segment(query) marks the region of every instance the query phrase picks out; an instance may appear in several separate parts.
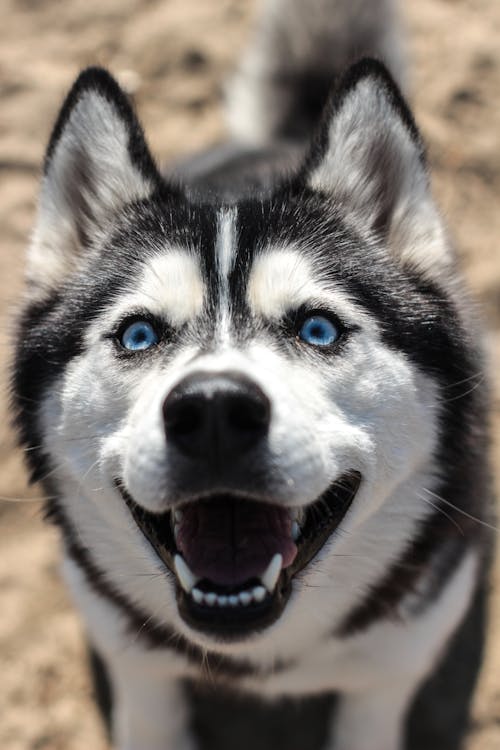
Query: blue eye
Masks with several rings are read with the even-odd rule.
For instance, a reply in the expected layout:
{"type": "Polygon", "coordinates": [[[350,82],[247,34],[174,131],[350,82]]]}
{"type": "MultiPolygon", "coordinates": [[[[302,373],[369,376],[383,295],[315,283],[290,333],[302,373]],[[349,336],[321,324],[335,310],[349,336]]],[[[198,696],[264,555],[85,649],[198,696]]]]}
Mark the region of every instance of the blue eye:
{"type": "Polygon", "coordinates": [[[299,338],[306,343],[311,345],[325,347],[332,345],[340,336],[340,329],[329,319],[319,315],[315,315],[306,319],[303,323],[299,331],[299,338]]]}
{"type": "Polygon", "coordinates": [[[158,335],[153,327],[149,322],[142,320],[138,320],[127,327],[121,336],[120,341],[121,345],[126,349],[132,351],[139,351],[148,349],[158,343],[158,335]]]}

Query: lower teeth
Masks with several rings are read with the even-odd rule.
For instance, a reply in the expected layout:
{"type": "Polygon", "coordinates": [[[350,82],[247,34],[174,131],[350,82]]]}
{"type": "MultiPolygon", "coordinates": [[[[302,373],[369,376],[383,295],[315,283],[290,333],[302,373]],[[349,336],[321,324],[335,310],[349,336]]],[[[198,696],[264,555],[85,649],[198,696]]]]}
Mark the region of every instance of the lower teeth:
{"type": "Polygon", "coordinates": [[[236,607],[241,606],[246,607],[253,603],[253,604],[262,602],[267,597],[267,590],[262,586],[256,586],[251,589],[242,591],[237,594],[225,595],[218,595],[213,592],[203,592],[197,587],[193,588],[190,594],[192,598],[197,604],[212,607],[236,607]]]}
{"type": "Polygon", "coordinates": [[[174,565],[178,581],[183,589],[197,604],[212,607],[236,607],[241,606],[246,607],[252,604],[261,603],[268,594],[272,594],[278,581],[282,568],[283,558],[281,554],[277,553],[272,558],[266,570],[260,578],[261,584],[248,589],[226,595],[219,595],[214,592],[204,592],[197,585],[200,579],[191,570],[181,554],[176,554],[174,558],[174,565]]]}

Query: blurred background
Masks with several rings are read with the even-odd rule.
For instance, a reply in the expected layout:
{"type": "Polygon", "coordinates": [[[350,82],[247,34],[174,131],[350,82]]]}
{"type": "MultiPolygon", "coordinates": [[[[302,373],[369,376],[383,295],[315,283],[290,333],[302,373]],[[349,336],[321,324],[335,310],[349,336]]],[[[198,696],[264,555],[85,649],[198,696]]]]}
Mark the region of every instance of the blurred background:
{"type": "MultiPolygon", "coordinates": [[[[0,425],[0,750],[106,750],[107,746],[92,702],[81,627],[58,577],[58,535],[41,521],[40,489],[27,487],[22,459],[7,425],[7,374],[11,320],[21,293],[23,258],[35,210],[37,188],[44,149],[61,100],[80,68],[95,62],[109,67],[135,100],[153,152],[164,162],[222,138],[221,85],[245,42],[256,7],[255,0],[39,0],[0,0],[0,342],[2,357],[0,425]]],[[[429,147],[435,191],[456,240],[467,277],[483,309],[494,380],[494,463],[500,468],[500,188],[500,4],[498,0],[401,0],[406,22],[411,65],[410,100],[429,147]]],[[[498,750],[500,743],[500,574],[493,572],[490,638],[475,709],[475,720],[467,750],[498,750]]]]}

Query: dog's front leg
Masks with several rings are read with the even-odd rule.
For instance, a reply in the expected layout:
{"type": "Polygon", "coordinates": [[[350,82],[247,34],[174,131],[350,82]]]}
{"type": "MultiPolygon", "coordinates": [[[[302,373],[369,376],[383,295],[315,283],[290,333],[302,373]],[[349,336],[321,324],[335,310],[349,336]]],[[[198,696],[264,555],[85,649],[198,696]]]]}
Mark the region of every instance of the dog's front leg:
{"type": "Polygon", "coordinates": [[[413,691],[397,685],[360,693],[344,695],[340,699],[327,750],[403,750],[403,732],[405,716],[413,691]]]}
{"type": "Polygon", "coordinates": [[[140,639],[141,629],[135,633],[127,627],[127,622],[111,601],[96,592],[78,566],[68,557],[64,560],[63,573],[66,582],[85,619],[91,645],[102,661],[107,680],[110,684],[112,703],[111,723],[113,746],[116,750],[194,750],[195,746],[189,735],[189,718],[180,678],[187,674],[184,659],[170,649],[151,649],[140,639]]]}
{"type": "Polygon", "coordinates": [[[163,676],[160,671],[150,668],[145,663],[142,667],[137,661],[130,662],[117,659],[115,663],[108,665],[110,669],[114,703],[112,717],[113,744],[116,750],[194,750],[195,746],[189,732],[189,724],[188,709],[180,681],[163,676]]]}

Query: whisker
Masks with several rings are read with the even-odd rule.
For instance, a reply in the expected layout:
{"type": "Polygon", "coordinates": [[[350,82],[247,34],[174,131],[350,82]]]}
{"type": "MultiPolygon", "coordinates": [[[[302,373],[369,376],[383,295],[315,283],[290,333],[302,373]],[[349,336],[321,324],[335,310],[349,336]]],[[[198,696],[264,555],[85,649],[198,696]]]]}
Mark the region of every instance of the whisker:
{"type": "Polygon", "coordinates": [[[26,504],[38,502],[42,502],[48,499],[51,499],[44,496],[37,496],[32,498],[28,497],[18,497],[0,496],[0,502],[5,502],[17,504],[26,504]]]}
{"type": "Polygon", "coordinates": [[[491,530],[496,532],[500,531],[500,527],[493,525],[488,522],[473,515],[462,509],[451,502],[442,497],[437,494],[426,488],[422,488],[424,492],[426,492],[431,495],[438,500],[459,513],[465,517],[491,530]]]}
{"type": "Polygon", "coordinates": [[[134,643],[138,641],[141,635],[144,630],[154,618],[154,614],[151,614],[142,624],[135,634],[134,641],[134,643]]]}
{"type": "Polygon", "coordinates": [[[485,373],[483,371],[479,371],[471,375],[466,378],[444,386],[442,390],[448,390],[456,387],[460,385],[468,383],[475,380],[483,381],[485,377],[485,373]]]}
{"type": "Polygon", "coordinates": [[[457,521],[450,516],[445,510],[437,505],[427,498],[419,494],[418,497],[437,511],[450,520],[458,530],[462,536],[466,536],[465,535],[464,531],[457,521]]]}

